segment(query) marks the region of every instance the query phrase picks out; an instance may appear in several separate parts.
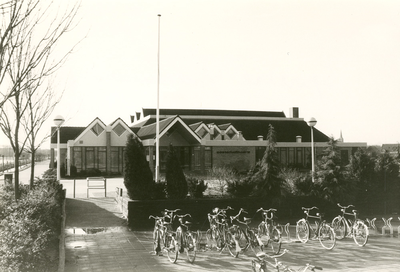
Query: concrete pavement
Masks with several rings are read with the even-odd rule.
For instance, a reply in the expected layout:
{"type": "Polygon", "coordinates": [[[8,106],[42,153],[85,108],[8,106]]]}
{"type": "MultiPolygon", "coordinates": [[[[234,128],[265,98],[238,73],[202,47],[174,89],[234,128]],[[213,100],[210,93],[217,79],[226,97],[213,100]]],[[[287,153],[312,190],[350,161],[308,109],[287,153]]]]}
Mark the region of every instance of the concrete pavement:
{"type": "MultiPolygon", "coordinates": [[[[211,250],[199,250],[194,264],[187,263],[185,254],[180,255],[176,264],[170,263],[166,256],[156,256],[151,253],[152,247],[152,231],[130,231],[126,226],[126,222],[121,213],[116,207],[114,199],[110,198],[72,199],[67,199],[66,210],[67,214],[66,229],[66,263],[65,272],[86,271],[219,271],[251,271],[251,261],[254,257],[254,253],[250,250],[236,258],[231,257],[227,251],[221,253],[211,250]]],[[[392,238],[385,236],[371,236],[366,247],[357,247],[352,239],[345,239],[337,242],[336,247],[332,251],[324,250],[317,241],[311,241],[305,244],[297,243],[285,243],[281,246],[290,251],[280,259],[284,263],[296,269],[307,263],[323,267],[324,271],[383,271],[388,272],[400,271],[400,240],[397,236],[392,238]]]]}

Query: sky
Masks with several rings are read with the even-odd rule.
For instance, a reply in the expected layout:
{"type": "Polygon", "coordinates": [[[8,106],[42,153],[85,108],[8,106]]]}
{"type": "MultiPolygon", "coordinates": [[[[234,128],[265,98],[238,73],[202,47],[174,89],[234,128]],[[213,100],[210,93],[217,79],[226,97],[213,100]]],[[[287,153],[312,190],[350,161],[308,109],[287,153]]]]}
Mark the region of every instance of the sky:
{"type": "MultiPolygon", "coordinates": [[[[366,142],[369,146],[400,142],[400,127],[398,121],[400,112],[400,1],[382,0],[311,1],[277,0],[205,0],[199,1],[187,0],[163,1],[133,0],[82,0],[76,27],[64,37],[64,41],[56,50],[64,50],[79,42],[65,65],[58,71],[54,87],[64,92],[61,102],[54,111],[54,116],[60,114],[66,119],[65,126],[86,126],[97,117],[108,125],[119,117],[131,126],[130,117],[143,108],[155,108],[157,104],[157,89],[159,85],[160,108],[171,108],[282,111],[288,116],[290,107],[298,107],[301,118],[315,117],[317,121],[316,128],[328,135],[337,138],[342,134],[345,142],[366,142]],[[158,36],[160,32],[160,50],[158,50],[158,36]]],[[[50,119],[44,132],[48,132],[53,123],[50,119]]]]}

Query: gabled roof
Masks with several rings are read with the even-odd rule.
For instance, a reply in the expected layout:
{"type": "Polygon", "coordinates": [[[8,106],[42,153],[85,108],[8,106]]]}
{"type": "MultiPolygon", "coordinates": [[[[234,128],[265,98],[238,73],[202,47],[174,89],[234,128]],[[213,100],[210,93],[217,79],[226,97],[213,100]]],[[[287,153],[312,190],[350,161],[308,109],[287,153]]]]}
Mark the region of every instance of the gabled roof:
{"type": "MultiPolygon", "coordinates": [[[[141,127],[137,133],[138,137],[142,139],[142,140],[146,139],[150,139],[155,137],[156,135],[156,123],[152,123],[152,124],[141,127]]],[[[177,116],[173,116],[159,121],[159,130],[160,132],[174,120],[177,116]]]]}
{"type": "MultiPolygon", "coordinates": [[[[186,135],[190,135],[192,140],[193,138],[195,142],[201,142],[201,138],[178,116],[174,116],[167,118],[159,122],[159,137],[161,137],[169,132],[170,129],[172,129],[177,126],[180,126],[181,130],[181,134],[182,133],[186,135]]],[[[153,123],[153,124],[145,126],[140,129],[137,134],[139,138],[143,140],[148,139],[154,139],[156,136],[156,123],[153,123]]]]}
{"type": "MultiPolygon", "coordinates": [[[[194,124],[202,122],[208,125],[212,123],[216,125],[219,131],[218,125],[230,123],[237,131],[241,131],[244,138],[248,140],[257,140],[259,135],[266,137],[268,133],[268,129],[270,124],[273,126],[277,134],[277,142],[296,142],[296,136],[302,136],[302,142],[311,142],[311,133],[310,128],[305,120],[301,118],[287,118],[282,111],[282,113],[251,111],[236,111],[214,110],[176,110],[176,113],[185,113],[179,116],[186,124],[194,124]],[[195,114],[199,114],[199,116],[193,115],[195,114]]],[[[149,114],[157,113],[155,109],[143,109],[144,114],[146,116],[146,125],[148,125],[156,122],[155,116],[149,114]]],[[[327,142],[329,137],[314,127],[314,142],[327,142]]],[[[160,120],[169,116],[168,114],[175,112],[175,110],[169,109],[165,110],[160,108],[160,120]]]]}

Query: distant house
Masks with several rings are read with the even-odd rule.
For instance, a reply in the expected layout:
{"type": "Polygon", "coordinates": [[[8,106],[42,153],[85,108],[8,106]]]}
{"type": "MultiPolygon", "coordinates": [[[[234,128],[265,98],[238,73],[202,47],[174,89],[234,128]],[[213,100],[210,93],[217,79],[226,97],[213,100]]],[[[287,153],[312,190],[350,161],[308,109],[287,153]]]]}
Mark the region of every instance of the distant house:
{"type": "MultiPolygon", "coordinates": [[[[262,158],[267,143],[265,139],[270,124],[275,128],[277,135],[277,148],[280,162],[288,166],[307,169],[311,168],[311,130],[305,120],[298,115],[298,108],[292,108],[289,118],[283,112],[263,111],[206,110],[198,109],[160,109],[159,133],[160,141],[160,172],[165,171],[165,161],[168,147],[171,143],[177,151],[182,167],[186,171],[195,171],[203,173],[214,167],[227,166],[240,172],[249,170],[262,158]]],[[[136,134],[141,140],[145,148],[147,159],[151,168],[155,169],[156,117],[156,109],[146,109],[131,117],[132,125],[128,126],[120,119],[107,126],[97,118],[85,128],[62,127],[60,132],[62,147],[61,156],[68,173],[68,168],[73,167],[79,172],[85,170],[96,168],[105,173],[123,173],[124,161],[123,153],[127,135],[131,133],[136,134]]],[[[337,144],[341,149],[343,162],[348,160],[351,154],[359,147],[367,147],[366,143],[346,143],[342,141],[337,144]]],[[[326,147],[329,137],[314,127],[314,142],[317,155],[326,147]]],[[[52,150],[56,149],[57,137],[52,136],[52,150]]]]}

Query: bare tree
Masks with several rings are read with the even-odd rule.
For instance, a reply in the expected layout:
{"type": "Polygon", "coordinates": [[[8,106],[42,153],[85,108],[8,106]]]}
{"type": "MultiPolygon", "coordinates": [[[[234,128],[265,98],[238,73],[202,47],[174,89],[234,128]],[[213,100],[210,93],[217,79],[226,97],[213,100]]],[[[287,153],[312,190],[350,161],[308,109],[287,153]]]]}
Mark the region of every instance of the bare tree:
{"type": "Polygon", "coordinates": [[[4,89],[0,115],[0,126],[3,132],[9,140],[14,151],[15,163],[15,198],[19,199],[19,158],[27,142],[30,141],[30,151],[35,144],[36,133],[43,123],[43,120],[36,120],[32,122],[32,118],[47,119],[49,116],[48,111],[53,109],[55,105],[49,107],[47,112],[31,117],[27,117],[40,107],[37,98],[46,97],[47,87],[43,91],[42,85],[62,66],[73,49],[55,56],[55,47],[60,43],[63,36],[73,28],[73,23],[80,5],[76,4],[63,13],[54,13],[54,7],[53,2],[43,5],[41,0],[11,0],[2,6],[3,15],[9,16],[3,18],[3,24],[11,33],[1,46],[5,51],[3,55],[7,65],[4,69],[0,68],[1,77],[0,85],[2,91],[4,89]],[[26,129],[21,131],[20,127],[25,117],[24,125],[26,129]]]}
{"type": "MultiPolygon", "coordinates": [[[[22,125],[24,129],[25,135],[27,135],[27,141],[26,146],[24,150],[31,155],[31,162],[30,184],[31,189],[34,181],[35,173],[35,158],[36,152],[41,146],[51,135],[49,134],[42,138],[38,140],[38,135],[45,121],[49,118],[57,104],[58,104],[61,98],[62,94],[57,94],[52,88],[51,82],[42,90],[30,90],[32,95],[28,97],[26,113],[22,118],[22,125]]],[[[34,87],[39,88],[42,86],[40,85],[34,87]]]]}

